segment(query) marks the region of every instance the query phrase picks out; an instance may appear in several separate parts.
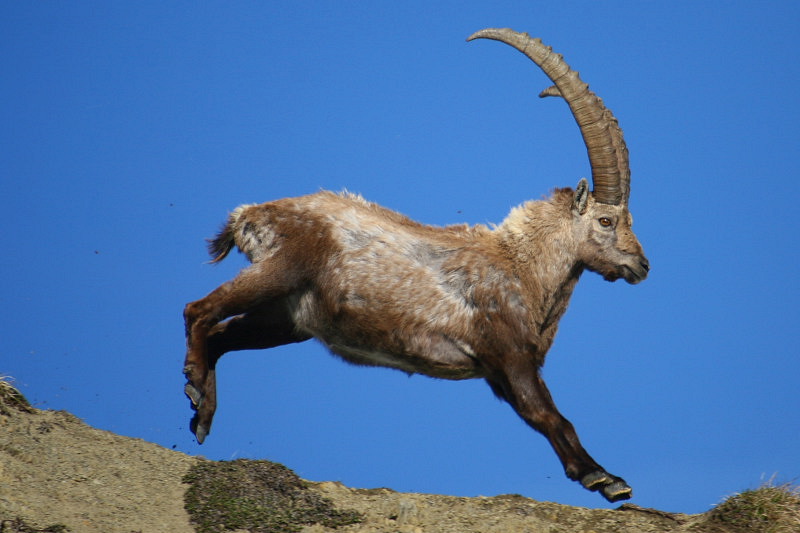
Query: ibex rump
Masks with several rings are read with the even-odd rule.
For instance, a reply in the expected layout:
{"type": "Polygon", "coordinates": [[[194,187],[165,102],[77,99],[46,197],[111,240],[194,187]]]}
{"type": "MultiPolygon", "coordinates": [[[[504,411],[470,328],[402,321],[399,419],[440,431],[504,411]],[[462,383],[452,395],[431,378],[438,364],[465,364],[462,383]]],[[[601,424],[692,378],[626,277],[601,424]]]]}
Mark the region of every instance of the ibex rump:
{"type": "Polygon", "coordinates": [[[580,274],[588,268],[611,282],[620,278],[634,284],[646,278],[650,266],[633,231],[628,207],[629,177],[627,150],[615,118],[561,58],[535,38],[506,29],[486,29],[469,37],[499,40],[517,48],[539,65],[556,85],[545,93],[565,97],[581,129],[592,166],[594,191],[583,178],[575,189],[557,189],[548,200],[528,202],[514,209],[498,227],[466,226],[434,227],[420,224],[350,193],[323,192],[237,208],[209,248],[215,262],[222,260],[236,245],[252,263],[235,278],[185,308],[187,351],[184,370],[188,381],[185,390],[196,412],[191,427],[200,443],[207,437],[216,407],[215,367],[219,358],[228,351],[267,348],[316,338],[345,360],[358,364],[389,367],[446,379],[484,378],[497,396],[508,402],[531,427],[545,435],[561,460],[567,476],[612,501],[631,498],[632,490],[623,479],[607,473],[583,448],[573,427],[558,411],[539,372],[580,274]]]}

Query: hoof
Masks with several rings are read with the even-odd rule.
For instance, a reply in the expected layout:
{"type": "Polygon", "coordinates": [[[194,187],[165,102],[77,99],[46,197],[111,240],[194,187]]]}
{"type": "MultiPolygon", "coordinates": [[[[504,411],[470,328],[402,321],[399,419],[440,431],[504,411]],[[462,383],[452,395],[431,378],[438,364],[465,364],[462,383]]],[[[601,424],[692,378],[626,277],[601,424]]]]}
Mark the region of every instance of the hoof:
{"type": "Polygon", "coordinates": [[[617,501],[630,499],[632,496],[632,489],[623,480],[617,480],[608,485],[602,487],[601,492],[608,501],[613,503],[617,501]]]}
{"type": "Polygon", "coordinates": [[[621,500],[626,500],[632,498],[632,490],[623,479],[611,475],[606,472],[599,470],[588,474],[579,481],[586,489],[593,491],[599,491],[604,497],[608,501],[612,503],[621,500]]]}
{"type": "Polygon", "coordinates": [[[184,391],[186,395],[192,402],[192,407],[196,409],[200,407],[203,399],[203,395],[190,383],[186,383],[184,391]]]}
{"type": "Polygon", "coordinates": [[[594,491],[601,489],[605,485],[609,484],[613,481],[610,475],[603,471],[595,471],[583,477],[580,481],[583,487],[589,490],[594,491]]]}
{"type": "Polygon", "coordinates": [[[194,433],[199,445],[200,444],[203,444],[204,441],[209,432],[209,428],[202,424],[199,424],[196,415],[192,420],[190,424],[190,430],[194,433]]]}
{"type": "Polygon", "coordinates": [[[195,434],[198,444],[203,444],[205,439],[208,434],[208,429],[202,425],[198,425],[195,429],[195,434]]]}

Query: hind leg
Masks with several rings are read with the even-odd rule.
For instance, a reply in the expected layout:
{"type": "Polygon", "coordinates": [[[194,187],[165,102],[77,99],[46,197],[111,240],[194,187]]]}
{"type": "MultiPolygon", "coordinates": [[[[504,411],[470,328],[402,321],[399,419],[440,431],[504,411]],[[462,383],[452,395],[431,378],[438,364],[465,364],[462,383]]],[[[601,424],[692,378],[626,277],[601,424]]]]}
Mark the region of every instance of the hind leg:
{"type": "Polygon", "coordinates": [[[211,363],[208,341],[210,333],[226,318],[266,309],[278,309],[277,304],[298,287],[298,281],[281,262],[275,261],[268,264],[260,263],[251,266],[243,271],[235,278],[217,288],[204,298],[187,304],[184,310],[187,346],[184,370],[188,382],[185,391],[196,407],[202,406],[205,395],[205,385],[211,363]]]}
{"type": "Polygon", "coordinates": [[[226,322],[217,324],[209,333],[207,340],[208,352],[208,368],[203,385],[204,393],[202,397],[190,382],[186,384],[186,393],[192,401],[192,406],[196,411],[190,426],[198,441],[201,445],[210,430],[217,405],[216,382],[216,363],[226,352],[253,349],[265,349],[306,340],[311,336],[296,333],[294,324],[283,302],[278,302],[260,309],[233,318],[226,322]],[[195,401],[195,397],[201,397],[201,401],[195,401]]]}

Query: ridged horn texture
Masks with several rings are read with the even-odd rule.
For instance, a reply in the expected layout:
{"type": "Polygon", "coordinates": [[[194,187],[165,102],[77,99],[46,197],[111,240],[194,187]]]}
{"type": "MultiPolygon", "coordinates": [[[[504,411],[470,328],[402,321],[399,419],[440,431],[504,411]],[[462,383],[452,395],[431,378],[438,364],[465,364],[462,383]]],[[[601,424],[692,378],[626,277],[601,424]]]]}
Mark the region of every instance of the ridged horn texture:
{"type": "Polygon", "coordinates": [[[560,54],[553,53],[552,48],[543,44],[540,38],[532,38],[526,33],[520,33],[508,28],[502,29],[488,28],[472,34],[467,41],[482,38],[500,41],[517,49],[539,66],[555,85],[542,92],[539,97],[561,96],[566,100],[579,127],[587,149],[592,171],[594,200],[606,204],[627,205],[629,197],[630,177],[628,152],[621,130],[615,117],[604,105],[602,101],[580,78],[578,72],[572,70],[560,54]]]}

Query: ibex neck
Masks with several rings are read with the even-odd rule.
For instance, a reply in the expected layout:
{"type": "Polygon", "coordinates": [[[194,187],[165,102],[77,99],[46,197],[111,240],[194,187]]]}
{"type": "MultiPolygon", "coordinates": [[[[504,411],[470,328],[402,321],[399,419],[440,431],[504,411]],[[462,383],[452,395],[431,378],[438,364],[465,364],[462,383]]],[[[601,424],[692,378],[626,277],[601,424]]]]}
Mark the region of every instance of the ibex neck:
{"type": "Polygon", "coordinates": [[[577,258],[577,246],[573,233],[573,226],[570,205],[572,195],[569,190],[559,191],[550,200],[529,202],[512,210],[508,217],[496,230],[503,249],[513,263],[521,279],[540,295],[541,308],[533,310],[536,324],[540,332],[551,341],[559,320],[566,310],[571,295],[583,269],[577,258]]]}

